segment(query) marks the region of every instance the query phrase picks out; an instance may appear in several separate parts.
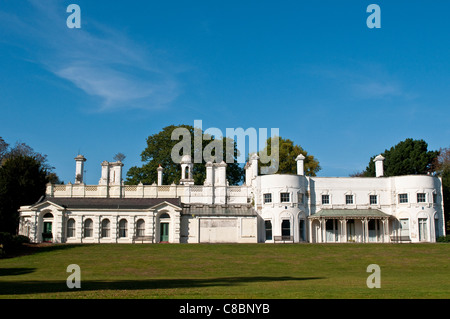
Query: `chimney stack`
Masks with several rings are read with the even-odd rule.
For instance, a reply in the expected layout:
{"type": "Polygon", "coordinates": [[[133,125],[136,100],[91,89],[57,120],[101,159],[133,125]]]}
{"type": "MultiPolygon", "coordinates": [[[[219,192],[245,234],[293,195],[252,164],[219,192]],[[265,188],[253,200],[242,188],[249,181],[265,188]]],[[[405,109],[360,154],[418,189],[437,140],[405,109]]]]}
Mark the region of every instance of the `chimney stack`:
{"type": "Polygon", "coordinates": [[[84,163],[86,160],[83,155],[77,155],[79,156],[75,157],[76,165],[76,171],[75,184],[82,184],[84,181],[84,163]]]}
{"type": "Polygon", "coordinates": [[[297,165],[297,175],[302,176],[304,175],[304,164],[305,156],[301,154],[299,154],[296,159],[297,165]]]}
{"type": "Polygon", "coordinates": [[[160,164],[159,167],[157,169],[157,185],[160,186],[162,185],[163,173],[163,169],[160,164]]]}
{"type": "Polygon", "coordinates": [[[376,156],[374,160],[373,160],[375,163],[375,173],[376,177],[382,177],[384,174],[383,162],[385,158],[380,154],[381,155],[376,156]]]}

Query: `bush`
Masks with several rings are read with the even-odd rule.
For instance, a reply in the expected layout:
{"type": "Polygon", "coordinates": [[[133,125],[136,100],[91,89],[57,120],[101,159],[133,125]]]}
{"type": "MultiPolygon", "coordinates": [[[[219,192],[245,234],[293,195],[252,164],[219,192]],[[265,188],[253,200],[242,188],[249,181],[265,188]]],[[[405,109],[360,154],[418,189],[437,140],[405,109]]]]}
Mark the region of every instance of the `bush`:
{"type": "Polygon", "coordinates": [[[445,235],[447,236],[442,236],[438,237],[436,241],[438,242],[442,242],[449,243],[450,241],[450,235],[445,235]]]}
{"type": "Polygon", "coordinates": [[[0,232],[0,256],[4,256],[18,249],[25,243],[29,243],[30,241],[28,237],[26,236],[20,235],[16,235],[12,236],[10,233],[4,232],[0,232]]]}
{"type": "Polygon", "coordinates": [[[17,236],[13,236],[12,241],[13,241],[13,245],[16,246],[16,245],[19,246],[22,244],[26,243],[30,243],[30,241],[29,237],[22,235],[15,235],[17,236]]]}

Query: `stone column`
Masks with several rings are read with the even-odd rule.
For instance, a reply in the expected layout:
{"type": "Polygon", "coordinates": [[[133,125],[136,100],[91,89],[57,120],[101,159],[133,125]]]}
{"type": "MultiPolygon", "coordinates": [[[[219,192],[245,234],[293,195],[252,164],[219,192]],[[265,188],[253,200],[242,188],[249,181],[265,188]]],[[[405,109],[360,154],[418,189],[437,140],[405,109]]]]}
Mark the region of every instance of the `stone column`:
{"type": "Polygon", "coordinates": [[[345,218],[340,220],[341,222],[341,242],[347,243],[347,219],[345,218]]]}

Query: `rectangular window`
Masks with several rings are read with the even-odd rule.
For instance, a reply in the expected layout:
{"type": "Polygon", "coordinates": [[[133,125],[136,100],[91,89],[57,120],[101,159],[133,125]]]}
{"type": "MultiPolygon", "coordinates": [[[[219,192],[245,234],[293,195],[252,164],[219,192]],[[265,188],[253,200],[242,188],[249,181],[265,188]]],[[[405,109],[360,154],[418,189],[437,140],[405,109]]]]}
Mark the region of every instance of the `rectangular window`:
{"type": "Polygon", "coordinates": [[[374,205],[378,204],[377,201],[377,195],[370,195],[370,205],[374,205]]]}
{"type": "Polygon", "coordinates": [[[347,206],[349,204],[353,204],[353,195],[346,195],[346,202],[347,206]]]}
{"type": "Polygon", "coordinates": [[[283,237],[288,236],[290,236],[290,220],[282,220],[281,229],[282,235],[283,237]]]}
{"type": "Polygon", "coordinates": [[[272,194],[270,193],[266,193],[262,195],[264,196],[263,197],[264,203],[271,203],[272,201],[272,194]]]}
{"type": "Polygon", "coordinates": [[[424,193],[417,193],[417,202],[420,203],[425,203],[426,201],[426,194],[424,193]]]}
{"type": "Polygon", "coordinates": [[[408,203],[408,194],[399,194],[399,203],[408,203]]]}
{"type": "Polygon", "coordinates": [[[435,193],[433,193],[433,203],[436,204],[437,202],[437,194],[435,193]]]}
{"type": "Polygon", "coordinates": [[[298,193],[298,203],[301,204],[304,202],[304,194],[302,193],[298,193]]]}
{"type": "Polygon", "coordinates": [[[419,218],[418,220],[419,236],[419,241],[426,241],[428,240],[427,229],[427,219],[423,218],[419,218]]]}
{"type": "Polygon", "coordinates": [[[330,204],[330,199],[329,195],[322,195],[322,204],[330,204]]]}
{"type": "Polygon", "coordinates": [[[270,220],[266,220],[265,223],[265,230],[266,240],[272,240],[272,224],[270,220]]]}
{"type": "Polygon", "coordinates": [[[280,201],[283,202],[290,202],[290,193],[280,193],[280,201]]]}

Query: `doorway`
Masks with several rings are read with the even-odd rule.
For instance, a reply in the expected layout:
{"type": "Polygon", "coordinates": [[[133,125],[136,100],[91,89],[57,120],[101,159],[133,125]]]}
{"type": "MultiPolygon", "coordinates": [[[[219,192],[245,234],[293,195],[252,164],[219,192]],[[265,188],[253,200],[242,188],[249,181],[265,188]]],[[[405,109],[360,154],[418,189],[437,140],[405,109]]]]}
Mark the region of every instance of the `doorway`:
{"type": "Polygon", "coordinates": [[[52,234],[52,222],[44,222],[43,225],[43,229],[42,238],[43,242],[52,242],[53,237],[52,234]]]}
{"type": "Polygon", "coordinates": [[[52,213],[46,213],[43,217],[43,218],[42,240],[44,242],[52,242],[53,238],[52,229],[53,216],[54,217],[52,213]]]}
{"type": "Polygon", "coordinates": [[[351,219],[347,221],[347,242],[356,242],[355,225],[355,220],[353,219],[351,219]]]}
{"type": "Polygon", "coordinates": [[[169,223],[160,223],[160,242],[163,243],[167,243],[169,240],[169,223]]]}

